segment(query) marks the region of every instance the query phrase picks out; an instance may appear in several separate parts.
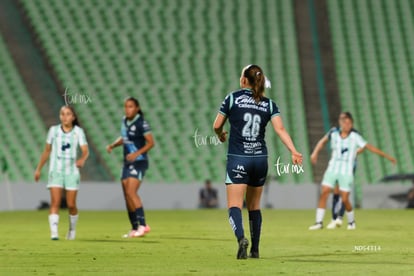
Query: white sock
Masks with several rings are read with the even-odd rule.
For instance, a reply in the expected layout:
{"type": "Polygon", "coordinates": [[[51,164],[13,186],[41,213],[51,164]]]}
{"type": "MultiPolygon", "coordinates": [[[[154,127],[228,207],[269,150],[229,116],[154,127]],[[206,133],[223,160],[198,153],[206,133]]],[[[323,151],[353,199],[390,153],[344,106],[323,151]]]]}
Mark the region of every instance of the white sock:
{"type": "Polygon", "coordinates": [[[51,234],[52,237],[57,237],[58,235],[58,231],[59,215],[57,214],[50,214],[48,218],[49,218],[49,222],[51,234]]]}
{"type": "Polygon", "coordinates": [[[325,209],[319,208],[317,208],[316,211],[316,223],[322,223],[323,221],[324,216],[325,212],[325,209]]]}
{"type": "Polygon", "coordinates": [[[76,230],[76,226],[78,219],[79,215],[77,214],[75,215],[69,215],[69,230],[76,230]]]}
{"type": "Polygon", "coordinates": [[[350,223],[354,222],[354,212],[353,210],[349,212],[348,211],[346,212],[348,220],[348,223],[350,223]]]}

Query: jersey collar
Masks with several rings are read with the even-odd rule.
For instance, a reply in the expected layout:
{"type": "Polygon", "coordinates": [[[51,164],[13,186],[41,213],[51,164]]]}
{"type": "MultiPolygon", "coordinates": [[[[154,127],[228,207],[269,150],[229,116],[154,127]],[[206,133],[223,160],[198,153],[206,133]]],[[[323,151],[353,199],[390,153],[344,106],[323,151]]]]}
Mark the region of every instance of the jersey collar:
{"type": "Polygon", "coordinates": [[[72,126],[72,129],[69,131],[65,131],[63,128],[62,124],[59,124],[59,126],[61,130],[64,134],[66,134],[70,133],[74,130],[75,126],[72,126]]]}
{"type": "Polygon", "coordinates": [[[140,115],[141,114],[137,114],[132,120],[129,120],[126,118],[125,122],[127,126],[128,126],[132,125],[135,121],[139,119],[140,115]]]}

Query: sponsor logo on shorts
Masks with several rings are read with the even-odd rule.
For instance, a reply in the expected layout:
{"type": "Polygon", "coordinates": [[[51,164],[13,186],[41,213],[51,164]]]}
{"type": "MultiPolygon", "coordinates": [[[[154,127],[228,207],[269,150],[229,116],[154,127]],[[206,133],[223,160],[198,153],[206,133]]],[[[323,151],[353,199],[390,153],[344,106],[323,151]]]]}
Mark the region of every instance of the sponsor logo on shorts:
{"type": "Polygon", "coordinates": [[[133,175],[137,175],[138,173],[135,169],[133,165],[131,165],[129,166],[130,174],[133,175]]]}
{"type": "Polygon", "coordinates": [[[234,175],[234,178],[243,178],[243,176],[239,174],[238,173],[235,177],[234,175]]]}
{"type": "Polygon", "coordinates": [[[237,173],[237,175],[240,175],[240,177],[234,177],[236,178],[240,178],[244,177],[239,174],[246,175],[247,173],[243,165],[240,165],[238,164],[235,169],[232,169],[232,172],[237,173]]]}

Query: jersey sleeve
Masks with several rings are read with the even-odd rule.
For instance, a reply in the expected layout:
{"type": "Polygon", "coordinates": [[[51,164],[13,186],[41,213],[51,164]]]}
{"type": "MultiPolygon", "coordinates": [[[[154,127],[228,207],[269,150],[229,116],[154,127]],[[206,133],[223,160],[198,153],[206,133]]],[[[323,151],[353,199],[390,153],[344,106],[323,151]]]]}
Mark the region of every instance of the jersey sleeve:
{"type": "Polygon", "coordinates": [[[53,142],[55,130],[53,125],[52,127],[50,127],[47,135],[46,142],[48,144],[52,144],[53,142]]]}
{"type": "Polygon", "coordinates": [[[79,134],[78,140],[79,142],[79,146],[87,145],[86,135],[85,134],[82,128],[79,128],[79,132],[78,136],[79,134]]]}
{"type": "Polygon", "coordinates": [[[278,116],[280,115],[280,111],[278,107],[274,101],[273,100],[269,100],[270,102],[270,115],[272,119],[274,116],[278,116]]]}
{"type": "Polygon", "coordinates": [[[359,133],[356,133],[356,144],[357,144],[359,148],[364,148],[366,146],[367,142],[359,133]]]}
{"type": "Polygon", "coordinates": [[[223,101],[219,110],[219,114],[220,113],[225,116],[228,117],[230,110],[232,104],[233,96],[232,94],[228,94],[223,101]]]}
{"type": "Polygon", "coordinates": [[[147,121],[145,120],[143,120],[142,127],[142,131],[143,135],[144,135],[151,132],[151,129],[147,121]]]}
{"type": "Polygon", "coordinates": [[[331,138],[331,135],[338,129],[335,127],[332,127],[327,133],[326,135],[330,141],[331,138]]]}

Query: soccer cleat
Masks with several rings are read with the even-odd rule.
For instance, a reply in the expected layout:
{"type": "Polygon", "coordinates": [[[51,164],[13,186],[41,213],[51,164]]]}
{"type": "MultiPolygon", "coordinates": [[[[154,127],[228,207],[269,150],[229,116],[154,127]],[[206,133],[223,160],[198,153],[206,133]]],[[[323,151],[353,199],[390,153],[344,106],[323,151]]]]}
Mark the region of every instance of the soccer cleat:
{"type": "Polygon", "coordinates": [[[145,226],[139,226],[137,230],[132,229],[128,234],[123,235],[123,238],[132,238],[141,237],[145,235],[146,226],[145,228],[145,226]]]}
{"type": "Polygon", "coordinates": [[[239,242],[239,246],[237,254],[237,259],[247,259],[247,250],[249,242],[248,241],[246,238],[242,238],[239,242]]]}
{"type": "Polygon", "coordinates": [[[342,219],[338,218],[334,220],[333,220],[328,224],[327,229],[333,229],[341,227],[342,223],[342,219]]]}
{"type": "Polygon", "coordinates": [[[337,228],[338,226],[338,228],[342,226],[343,220],[342,222],[342,218],[338,217],[335,221],[336,225],[337,228]]]}
{"type": "Polygon", "coordinates": [[[136,237],[137,230],[132,229],[129,233],[123,235],[122,237],[125,238],[131,238],[136,237]]]}
{"type": "Polygon", "coordinates": [[[353,222],[349,223],[348,222],[347,230],[355,230],[356,228],[356,224],[354,220],[353,222]]]}
{"type": "Polygon", "coordinates": [[[146,234],[146,230],[147,230],[146,226],[144,226],[140,225],[138,228],[137,233],[136,231],[135,237],[140,237],[145,235],[146,234]]]}
{"type": "Polygon", "coordinates": [[[336,224],[336,220],[332,220],[327,226],[326,228],[329,229],[336,229],[337,225],[336,224]]]}
{"type": "Polygon", "coordinates": [[[76,232],[75,230],[69,230],[66,236],[66,239],[69,240],[75,240],[76,232]]]}
{"type": "Polygon", "coordinates": [[[51,236],[51,240],[59,240],[58,233],[54,231],[52,231],[51,236]]]}
{"type": "Polygon", "coordinates": [[[323,224],[320,222],[318,222],[313,225],[309,227],[309,230],[319,230],[323,229],[323,224]]]}
{"type": "Polygon", "coordinates": [[[150,226],[147,224],[146,225],[144,231],[145,234],[149,233],[151,230],[150,226]]]}
{"type": "Polygon", "coordinates": [[[259,252],[250,252],[249,258],[259,258],[259,252]]]}

